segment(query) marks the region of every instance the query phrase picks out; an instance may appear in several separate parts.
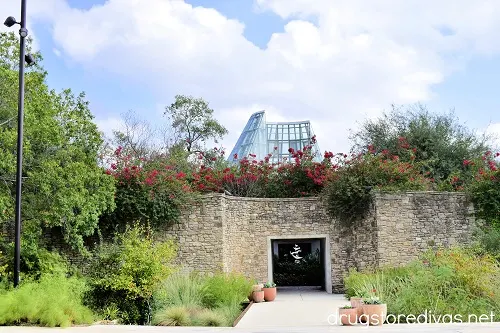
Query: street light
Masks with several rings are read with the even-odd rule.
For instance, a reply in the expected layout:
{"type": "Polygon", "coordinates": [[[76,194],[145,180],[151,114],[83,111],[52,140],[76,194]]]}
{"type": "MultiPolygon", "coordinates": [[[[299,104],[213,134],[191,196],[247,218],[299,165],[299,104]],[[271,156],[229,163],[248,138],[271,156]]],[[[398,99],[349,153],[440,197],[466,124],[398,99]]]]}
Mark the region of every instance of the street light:
{"type": "Polygon", "coordinates": [[[25,60],[30,65],[34,63],[34,59],[33,56],[25,54],[25,39],[28,35],[28,31],[26,28],[26,0],[21,0],[21,20],[19,23],[14,17],[10,16],[5,20],[4,25],[8,27],[12,27],[16,24],[20,24],[19,36],[20,34],[20,47],[19,70],[19,82],[18,105],[18,126],[17,149],[16,191],[15,216],[15,236],[14,271],[14,285],[16,288],[19,284],[20,262],[20,246],[21,224],[21,200],[22,178],[23,141],[23,129],[24,107],[24,80],[25,60]]]}

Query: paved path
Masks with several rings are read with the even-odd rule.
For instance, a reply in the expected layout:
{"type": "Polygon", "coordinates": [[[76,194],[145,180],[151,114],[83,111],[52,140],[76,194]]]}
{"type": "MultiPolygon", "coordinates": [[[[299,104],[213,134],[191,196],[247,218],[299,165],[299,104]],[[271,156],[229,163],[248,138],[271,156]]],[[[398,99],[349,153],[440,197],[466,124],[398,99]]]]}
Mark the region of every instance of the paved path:
{"type": "Polygon", "coordinates": [[[254,303],[240,321],[236,327],[241,328],[261,328],[284,327],[299,327],[332,326],[328,323],[329,317],[332,322],[336,319],[337,308],[350,303],[342,295],[328,294],[324,291],[288,289],[286,290],[278,290],[277,298],[272,302],[254,303]]]}

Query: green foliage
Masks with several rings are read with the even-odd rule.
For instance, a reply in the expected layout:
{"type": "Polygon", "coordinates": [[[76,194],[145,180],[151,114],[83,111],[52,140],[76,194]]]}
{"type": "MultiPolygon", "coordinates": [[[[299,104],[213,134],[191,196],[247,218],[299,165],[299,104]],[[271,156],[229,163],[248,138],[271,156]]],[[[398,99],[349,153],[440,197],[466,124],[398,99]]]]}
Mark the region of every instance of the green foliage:
{"type": "MultiPolygon", "coordinates": [[[[21,247],[21,279],[31,279],[36,280],[45,275],[58,276],[69,276],[77,274],[76,268],[71,265],[64,256],[55,251],[49,251],[45,249],[36,247],[34,248],[26,247],[21,247]]],[[[13,260],[6,260],[6,266],[5,277],[11,277],[13,270],[13,260]]],[[[13,244],[9,244],[5,248],[8,255],[5,257],[14,258],[14,251],[13,244]]],[[[0,281],[3,279],[0,273],[0,281]]],[[[0,263],[2,262],[0,257],[0,263]]]]}
{"type": "Polygon", "coordinates": [[[203,304],[203,297],[205,290],[205,283],[204,279],[201,275],[192,273],[191,274],[175,273],[170,276],[169,278],[162,282],[158,289],[154,292],[154,307],[158,309],[164,308],[168,306],[174,306],[201,307],[203,304]]]}
{"type": "Polygon", "coordinates": [[[242,275],[235,273],[219,273],[205,278],[204,289],[202,303],[205,307],[210,308],[222,307],[223,306],[235,304],[235,303],[240,304],[247,299],[248,296],[252,289],[252,283],[242,275]]]}
{"type": "Polygon", "coordinates": [[[193,321],[195,323],[200,326],[207,326],[216,327],[225,326],[227,323],[227,319],[224,315],[224,314],[218,311],[207,309],[200,311],[195,317],[193,321]]]}
{"type": "Polygon", "coordinates": [[[474,204],[476,218],[485,222],[486,224],[500,230],[500,162],[494,159],[499,157],[500,153],[492,154],[489,150],[480,158],[473,160],[466,160],[462,163],[464,164],[463,178],[467,179],[466,192],[474,204]]]}
{"type": "Polygon", "coordinates": [[[189,152],[197,152],[204,151],[203,145],[206,141],[222,139],[223,136],[227,134],[227,129],[218,122],[213,116],[214,110],[210,108],[207,102],[201,98],[196,98],[189,96],[177,95],[174,102],[166,108],[165,114],[169,117],[172,127],[176,133],[176,142],[185,145],[185,149],[189,152]]]}
{"type": "Polygon", "coordinates": [[[195,199],[196,195],[192,192],[187,179],[187,174],[178,168],[176,164],[177,160],[170,157],[147,159],[142,158],[138,159],[124,154],[121,146],[115,150],[114,159],[106,172],[116,178],[116,192],[115,196],[116,208],[113,212],[105,215],[102,219],[101,228],[107,232],[114,231],[122,232],[128,226],[137,221],[144,223],[148,222],[154,227],[177,222],[183,205],[187,205],[195,199]]]}
{"type": "Polygon", "coordinates": [[[352,155],[350,159],[345,155],[340,154],[337,170],[332,175],[330,180],[323,189],[322,195],[325,200],[329,214],[345,225],[349,225],[357,219],[364,217],[370,206],[372,197],[372,190],[393,191],[423,190],[429,187],[430,181],[421,174],[419,164],[413,162],[414,150],[410,149],[403,137],[399,141],[402,148],[399,155],[391,155],[386,151],[377,152],[371,145],[368,153],[352,155]],[[409,162],[402,162],[401,156],[408,156],[409,162]]]}
{"type": "Polygon", "coordinates": [[[276,287],[276,284],[275,283],[271,281],[268,281],[264,283],[264,288],[272,288],[276,287]]]}
{"type": "Polygon", "coordinates": [[[89,302],[92,307],[98,311],[114,304],[119,310],[121,322],[143,324],[149,322],[153,292],[161,281],[165,280],[173,271],[173,267],[171,263],[175,256],[176,250],[174,243],[170,241],[155,243],[152,238],[151,234],[147,234],[145,229],[136,225],[117,237],[112,244],[102,245],[91,264],[89,272],[90,281],[89,302]]]}
{"type": "Polygon", "coordinates": [[[475,232],[475,245],[473,248],[477,253],[481,255],[488,254],[495,258],[500,263],[500,231],[496,228],[480,226],[475,232]]]}
{"type": "Polygon", "coordinates": [[[155,314],[152,321],[152,324],[158,326],[190,326],[191,322],[190,314],[188,308],[181,306],[171,306],[173,307],[168,307],[156,313],[155,314]]]}
{"type": "MultiPolygon", "coordinates": [[[[93,234],[97,228],[99,215],[106,210],[114,208],[114,180],[103,172],[97,164],[97,158],[102,140],[97,127],[93,122],[93,117],[83,93],[76,96],[68,89],[58,93],[49,89],[46,83],[47,73],[38,65],[29,68],[26,74],[25,122],[24,127],[23,198],[22,204],[23,220],[23,247],[29,247],[34,250],[39,245],[44,229],[57,227],[61,228],[65,241],[75,249],[84,252],[83,241],[84,237],[93,234]]],[[[12,223],[14,210],[17,124],[17,61],[18,47],[17,38],[14,33],[0,33],[0,180],[0,223],[12,223]]],[[[36,53],[37,60],[41,60],[41,55],[36,53]]]]}
{"type": "Polygon", "coordinates": [[[7,259],[5,257],[2,252],[1,250],[0,253],[0,281],[1,281],[6,277],[7,267],[8,266],[6,262],[7,259]]]}
{"type": "Polygon", "coordinates": [[[489,256],[481,256],[475,255],[466,250],[457,249],[429,251],[420,259],[400,268],[384,268],[373,271],[361,272],[351,271],[344,281],[347,296],[379,297],[388,307],[388,313],[406,315],[412,314],[417,316],[427,310],[436,315],[459,314],[466,318],[470,314],[489,314],[491,310],[496,313],[500,310],[500,296],[498,292],[500,285],[500,268],[495,260],[489,256]]]}
{"type": "Polygon", "coordinates": [[[77,324],[89,324],[93,322],[93,315],[89,308],[85,307],[82,303],[82,297],[86,287],[84,281],[74,278],[68,278],[58,275],[45,275],[38,281],[29,281],[22,284],[19,288],[5,291],[0,291],[0,325],[36,325],[53,327],[58,326],[65,327],[77,324]]]}
{"type": "Polygon", "coordinates": [[[242,311],[241,304],[246,300],[252,289],[252,284],[249,280],[238,274],[228,274],[220,273],[213,275],[206,275],[177,273],[171,276],[161,284],[154,294],[154,304],[155,312],[153,322],[159,325],[170,325],[185,321],[190,325],[215,326],[231,326],[242,311]],[[189,316],[187,320],[177,320],[181,315],[183,319],[185,315],[189,316]]]}
{"type": "Polygon", "coordinates": [[[446,179],[454,172],[461,169],[462,162],[467,159],[473,159],[479,157],[488,150],[485,138],[478,137],[474,132],[459,122],[456,116],[451,112],[447,114],[436,114],[429,112],[424,105],[412,105],[414,106],[393,107],[391,111],[383,114],[380,118],[367,120],[362,123],[360,129],[351,133],[351,139],[354,144],[353,150],[357,152],[364,152],[370,144],[378,150],[388,150],[390,154],[399,155],[400,146],[398,141],[401,137],[405,138],[410,146],[416,148],[415,162],[426,162],[421,165],[421,173],[430,172],[430,176],[438,182],[446,179]]]}

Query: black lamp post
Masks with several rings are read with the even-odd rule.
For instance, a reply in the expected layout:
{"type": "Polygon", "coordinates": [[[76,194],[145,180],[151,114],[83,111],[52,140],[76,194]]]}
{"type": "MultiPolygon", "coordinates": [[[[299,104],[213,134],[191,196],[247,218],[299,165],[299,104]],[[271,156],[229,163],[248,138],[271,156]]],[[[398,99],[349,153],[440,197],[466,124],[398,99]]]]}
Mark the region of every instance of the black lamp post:
{"type": "Polygon", "coordinates": [[[5,20],[4,25],[8,27],[11,27],[16,24],[20,24],[20,47],[19,70],[19,82],[18,105],[18,126],[17,149],[16,191],[15,216],[15,243],[14,266],[14,286],[17,287],[19,283],[20,263],[20,246],[21,224],[21,201],[22,179],[23,142],[23,129],[24,107],[24,81],[25,61],[30,65],[34,63],[34,58],[30,55],[25,55],[25,39],[28,35],[28,31],[26,28],[26,0],[21,0],[21,20],[19,23],[14,17],[10,16],[5,20]]]}

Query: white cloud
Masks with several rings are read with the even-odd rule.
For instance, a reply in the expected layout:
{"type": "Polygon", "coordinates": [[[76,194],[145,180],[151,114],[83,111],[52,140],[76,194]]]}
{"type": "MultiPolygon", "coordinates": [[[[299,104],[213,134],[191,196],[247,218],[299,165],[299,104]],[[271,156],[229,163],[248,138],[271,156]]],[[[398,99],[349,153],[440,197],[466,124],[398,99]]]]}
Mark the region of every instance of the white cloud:
{"type": "Polygon", "coordinates": [[[49,0],[32,15],[52,22],[54,39],[59,50],[84,66],[99,69],[120,77],[135,78],[155,91],[159,101],[179,93],[201,96],[210,101],[219,118],[231,131],[228,143],[233,144],[251,113],[266,107],[268,116],[286,119],[310,119],[322,149],[337,151],[347,149],[347,129],[366,116],[372,117],[392,103],[399,104],[430,100],[433,85],[441,82],[452,72],[464,66],[469,57],[479,54],[497,54],[500,50],[500,43],[495,36],[500,27],[500,1],[443,0],[438,2],[427,0],[396,0],[374,1],[348,0],[255,0],[260,11],[269,10],[290,20],[282,33],[274,33],[265,49],[255,46],[244,37],[244,23],[227,18],[214,9],[194,7],[179,0],[110,0],[89,10],[72,9],[62,0],[49,0]]]}

